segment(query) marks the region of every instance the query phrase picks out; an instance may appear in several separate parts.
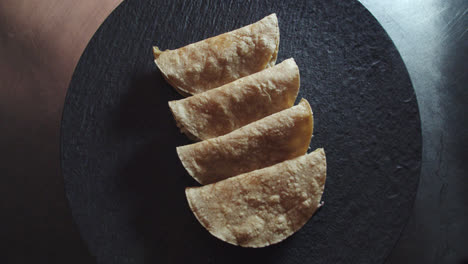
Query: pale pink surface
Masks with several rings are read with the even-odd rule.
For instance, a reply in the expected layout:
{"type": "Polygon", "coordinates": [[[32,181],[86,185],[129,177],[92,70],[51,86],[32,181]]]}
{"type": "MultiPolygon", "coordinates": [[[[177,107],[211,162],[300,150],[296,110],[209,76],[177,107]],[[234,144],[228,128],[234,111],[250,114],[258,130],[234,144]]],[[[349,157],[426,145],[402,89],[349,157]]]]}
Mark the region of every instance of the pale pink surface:
{"type": "Polygon", "coordinates": [[[73,222],[63,189],[63,179],[60,173],[59,140],[60,136],[60,123],[66,91],[74,69],[90,38],[108,15],[121,1],[117,0],[103,0],[99,1],[87,0],[78,1],[64,0],[0,0],[0,213],[1,218],[0,235],[7,251],[7,263],[23,263],[34,258],[38,264],[46,260],[50,263],[87,263],[89,257],[73,222]]]}

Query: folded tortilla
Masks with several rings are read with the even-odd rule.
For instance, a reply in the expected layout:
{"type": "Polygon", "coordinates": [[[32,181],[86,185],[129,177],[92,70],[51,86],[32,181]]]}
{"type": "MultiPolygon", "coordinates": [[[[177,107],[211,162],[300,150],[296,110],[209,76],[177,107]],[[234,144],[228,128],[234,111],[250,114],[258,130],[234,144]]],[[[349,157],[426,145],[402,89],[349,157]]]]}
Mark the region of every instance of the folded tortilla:
{"type": "Polygon", "coordinates": [[[312,153],[262,169],[243,174],[212,184],[201,187],[186,188],[186,194],[189,206],[200,223],[214,236],[228,243],[245,247],[262,247],[277,243],[287,238],[300,229],[312,216],[321,205],[320,201],[323,193],[326,179],[326,157],[323,149],[318,149],[312,153]]]}
{"type": "Polygon", "coordinates": [[[169,102],[170,108],[179,128],[192,139],[196,140],[200,139],[202,140],[224,135],[234,130],[264,117],[288,108],[293,105],[298,93],[300,84],[299,71],[294,59],[290,58],[275,66],[245,77],[211,90],[180,100],[169,102]]]}
{"type": "Polygon", "coordinates": [[[248,26],[194,43],[178,49],[170,50],[160,51],[158,47],[153,47],[155,62],[166,80],[180,93],[185,96],[200,93],[220,86],[233,81],[241,77],[257,72],[274,65],[276,61],[279,43],[279,30],[276,14],[272,14],[259,21],[248,26]]]}
{"type": "Polygon", "coordinates": [[[207,184],[215,182],[243,173],[266,167],[305,154],[309,146],[313,130],[313,115],[309,103],[303,98],[299,104],[244,126],[225,135],[185,146],[177,147],[177,153],[183,165],[190,175],[201,184],[207,184]]]}

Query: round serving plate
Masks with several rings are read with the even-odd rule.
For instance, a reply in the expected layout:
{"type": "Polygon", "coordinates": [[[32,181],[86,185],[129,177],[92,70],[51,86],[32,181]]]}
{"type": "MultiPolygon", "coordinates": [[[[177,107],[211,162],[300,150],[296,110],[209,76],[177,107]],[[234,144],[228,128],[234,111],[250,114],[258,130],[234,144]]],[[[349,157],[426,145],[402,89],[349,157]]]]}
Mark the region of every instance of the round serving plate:
{"type": "Polygon", "coordinates": [[[376,19],[357,1],[148,1],[133,0],[124,2],[110,15],[93,37],[81,58],[73,76],[65,102],[61,132],[61,159],[67,197],[75,220],[91,253],[101,263],[243,263],[250,261],[257,263],[381,263],[393,248],[410,214],[418,185],[421,160],[421,128],[416,97],[404,64],[393,43],[376,19]],[[199,224],[188,207],[184,191],[185,187],[197,185],[180,164],[175,147],[191,143],[177,128],[166,102],[182,98],[164,80],[153,61],[152,46],[157,45],[163,49],[174,49],[257,21],[271,13],[277,13],[280,30],[280,44],[278,62],[293,56],[300,68],[301,86],[298,98],[307,98],[314,112],[315,129],[310,148],[324,147],[327,154],[327,181],[323,198],[325,205],[295,234],[279,244],[257,249],[236,247],[214,238],[199,224]]]}

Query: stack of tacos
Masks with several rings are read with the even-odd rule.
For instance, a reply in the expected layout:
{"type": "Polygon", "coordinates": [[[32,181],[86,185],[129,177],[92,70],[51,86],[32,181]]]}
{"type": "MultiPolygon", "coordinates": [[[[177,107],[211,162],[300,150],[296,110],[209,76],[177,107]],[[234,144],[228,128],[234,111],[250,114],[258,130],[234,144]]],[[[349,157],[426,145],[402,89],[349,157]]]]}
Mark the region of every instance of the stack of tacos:
{"type": "Polygon", "coordinates": [[[233,31],[200,41],[175,50],[160,51],[158,47],[153,48],[156,64],[164,77],[185,99],[168,102],[177,125],[188,137],[198,142],[189,145],[177,147],[178,156],[188,173],[203,186],[185,188],[189,206],[201,224],[214,236],[229,243],[246,247],[264,247],[284,240],[302,227],[320,206],[326,178],[326,161],[324,149],[318,149],[307,155],[313,131],[313,112],[307,100],[301,99],[298,105],[294,106],[300,84],[299,68],[292,57],[276,65],[279,44],[279,29],[276,15],[272,14],[255,23],[233,31]]]}

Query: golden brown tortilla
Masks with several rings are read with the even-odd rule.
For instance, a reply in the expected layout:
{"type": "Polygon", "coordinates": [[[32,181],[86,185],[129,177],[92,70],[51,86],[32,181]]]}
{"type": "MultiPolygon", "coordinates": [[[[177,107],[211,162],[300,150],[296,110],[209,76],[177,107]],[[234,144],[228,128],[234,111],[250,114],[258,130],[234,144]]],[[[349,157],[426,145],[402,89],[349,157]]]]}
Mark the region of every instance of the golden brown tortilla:
{"type": "Polygon", "coordinates": [[[166,80],[180,93],[185,96],[200,93],[220,86],[233,81],[239,78],[262,70],[275,64],[276,60],[279,43],[279,30],[276,14],[272,14],[259,21],[248,26],[194,43],[178,49],[161,51],[157,47],[153,47],[155,62],[166,80]]]}
{"type": "Polygon", "coordinates": [[[207,184],[215,182],[243,173],[266,167],[302,155],[307,151],[313,131],[313,115],[309,103],[303,98],[298,105],[266,117],[235,130],[225,135],[185,146],[177,147],[177,153],[183,165],[190,175],[201,184],[207,184]]]}
{"type": "Polygon", "coordinates": [[[226,242],[245,247],[262,247],[277,243],[289,237],[303,226],[311,217],[320,205],[326,179],[326,161],[324,149],[318,149],[312,153],[262,169],[243,174],[212,184],[201,187],[186,188],[186,194],[189,206],[200,223],[214,236],[226,242]]]}
{"type": "Polygon", "coordinates": [[[293,105],[298,93],[300,84],[299,71],[294,59],[290,58],[275,66],[245,77],[211,90],[180,100],[169,102],[169,106],[180,129],[191,138],[204,140],[226,134],[245,125],[277,112],[288,108],[293,105]]]}

